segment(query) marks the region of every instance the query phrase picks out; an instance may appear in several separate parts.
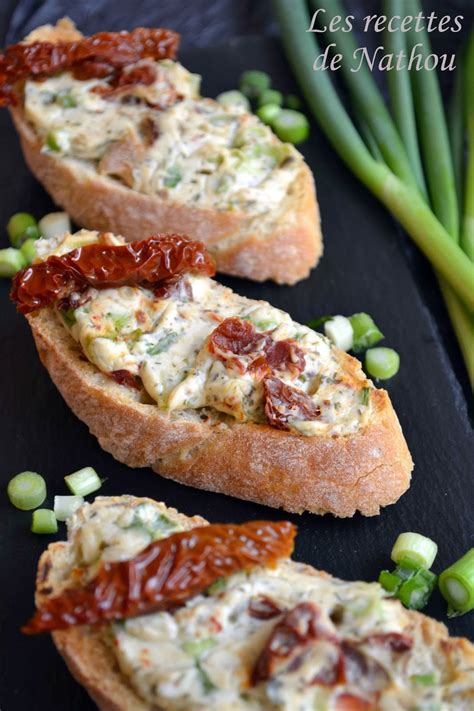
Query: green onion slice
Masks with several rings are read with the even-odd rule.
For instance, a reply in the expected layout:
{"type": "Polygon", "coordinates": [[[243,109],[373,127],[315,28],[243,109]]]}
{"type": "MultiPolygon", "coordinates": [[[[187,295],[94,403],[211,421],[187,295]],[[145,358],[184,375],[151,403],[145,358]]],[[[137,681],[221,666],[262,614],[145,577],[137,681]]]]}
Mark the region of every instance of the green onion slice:
{"type": "MultiPolygon", "coordinates": [[[[9,220],[7,224],[7,230],[11,243],[15,247],[20,247],[24,237],[28,230],[36,229],[39,233],[36,220],[30,213],[21,212],[13,215],[9,220]]],[[[26,236],[32,237],[33,233],[26,236]]]]}
{"type": "Polygon", "coordinates": [[[402,581],[399,576],[386,570],[382,570],[379,576],[378,582],[386,591],[391,593],[396,594],[402,583],[402,581]]]}
{"type": "Polygon", "coordinates": [[[257,70],[249,70],[242,73],[240,80],[240,90],[244,95],[250,99],[258,98],[263,91],[270,88],[271,82],[270,76],[264,72],[257,70]]]}
{"type": "Polygon", "coordinates": [[[359,352],[368,348],[374,345],[384,338],[383,334],[378,328],[369,314],[362,312],[352,315],[349,319],[353,329],[353,345],[352,350],[355,352],[359,352]]]}
{"type": "Polygon", "coordinates": [[[378,347],[367,350],[365,358],[365,367],[368,374],[374,378],[383,380],[391,378],[398,372],[400,364],[400,358],[397,352],[391,348],[381,347],[378,347]]]}
{"type": "Polygon", "coordinates": [[[216,97],[216,101],[222,105],[226,107],[233,107],[237,106],[242,108],[247,111],[250,111],[250,103],[247,97],[241,91],[235,90],[228,90],[230,91],[223,92],[216,97]]]}
{"type": "Polygon", "coordinates": [[[353,331],[351,323],[349,319],[341,315],[337,315],[324,323],[324,330],[325,334],[336,347],[344,351],[348,351],[352,348],[353,340],[353,331]]]}
{"type": "Polygon", "coordinates": [[[417,533],[411,532],[406,532],[399,535],[395,543],[391,552],[391,558],[397,564],[403,561],[409,561],[416,565],[430,570],[438,551],[438,546],[434,541],[427,537],[417,533]]]}
{"type": "Polygon", "coordinates": [[[20,249],[21,252],[28,264],[32,263],[36,256],[36,239],[28,238],[22,245],[20,249]]]}
{"type": "Polygon", "coordinates": [[[31,510],[36,508],[42,504],[46,497],[46,484],[44,478],[37,473],[29,471],[25,471],[17,475],[10,480],[7,489],[8,496],[12,505],[21,510],[31,510]]]}
{"type": "Polygon", "coordinates": [[[273,121],[272,128],[280,140],[294,144],[298,144],[308,139],[310,127],[308,119],[303,113],[290,109],[282,109],[273,121]]]}
{"type": "Polygon", "coordinates": [[[471,548],[466,554],[441,573],[439,577],[439,585],[442,595],[446,599],[451,610],[451,616],[466,613],[474,609],[474,548],[471,548]]]}
{"type": "Polygon", "coordinates": [[[33,533],[40,534],[52,534],[58,532],[58,525],[54,513],[51,509],[38,509],[33,512],[31,529],[33,533]]]}
{"type": "Polygon", "coordinates": [[[95,470],[91,467],[85,467],[65,477],[65,481],[72,494],[76,496],[86,496],[98,490],[102,484],[101,480],[95,470]]]}
{"type": "Polygon", "coordinates": [[[420,610],[426,606],[436,584],[437,576],[430,571],[420,567],[415,574],[407,580],[403,582],[397,593],[397,596],[404,606],[410,609],[420,610]]]}
{"type": "Polygon", "coordinates": [[[272,89],[265,89],[260,95],[258,99],[258,106],[261,107],[268,104],[275,105],[281,107],[283,103],[283,97],[282,93],[276,90],[272,89]]]}
{"type": "Polygon", "coordinates": [[[9,278],[13,277],[17,272],[27,266],[27,262],[23,253],[18,249],[11,247],[0,250],[0,277],[9,278]]]}
{"type": "Polygon", "coordinates": [[[256,113],[260,120],[264,123],[271,126],[276,116],[280,113],[281,109],[278,105],[274,104],[267,104],[262,106],[258,109],[256,113]]]}
{"type": "Polygon", "coordinates": [[[84,500],[83,496],[74,495],[70,496],[54,496],[54,512],[55,516],[58,521],[65,521],[69,518],[84,504],[84,500]]]}

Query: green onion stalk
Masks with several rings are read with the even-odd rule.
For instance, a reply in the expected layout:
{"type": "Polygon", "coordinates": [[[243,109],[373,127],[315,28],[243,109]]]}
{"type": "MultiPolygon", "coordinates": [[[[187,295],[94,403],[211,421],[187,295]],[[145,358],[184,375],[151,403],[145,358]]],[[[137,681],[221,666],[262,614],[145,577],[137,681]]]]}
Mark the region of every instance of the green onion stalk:
{"type": "Polygon", "coordinates": [[[461,235],[461,246],[468,255],[474,262],[474,30],[472,30],[469,37],[466,55],[466,60],[464,76],[464,84],[463,88],[465,108],[465,119],[467,132],[468,146],[468,155],[465,180],[464,207],[464,212],[461,235]]]}
{"type": "MultiPolygon", "coordinates": [[[[273,0],[286,53],[307,101],[320,126],[335,149],[353,172],[395,216],[452,289],[471,311],[474,307],[474,268],[468,257],[450,235],[439,219],[435,216],[422,195],[423,186],[413,188],[416,180],[400,139],[395,145],[402,145],[398,158],[402,161],[395,165],[396,156],[390,155],[391,168],[388,163],[387,136],[399,135],[388,113],[383,112],[375,95],[372,76],[367,84],[362,81],[366,73],[359,72],[350,74],[351,83],[358,73],[359,77],[352,89],[353,97],[359,111],[363,111],[366,120],[387,164],[375,160],[365,145],[337,94],[326,71],[312,71],[312,65],[320,50],[313,33],[307,31],[310,26],[310,18],[304,0],[273,0]],[[375,119],[370,119],[370,107],[378,107],[375,119]],[[407,163],[411,177],[403,179],[400,174],[406,175],[407,163]],[[387,126],[381,126],[388,115],[387,126]]],[[[447,206],[451,208],[451,200],[446,200],[447,206]]],[[[341,48],[341,34],[337,40],[341,48]]],[[[330,8],[334,12],[334,5],[331,1],[330,8]]]]}

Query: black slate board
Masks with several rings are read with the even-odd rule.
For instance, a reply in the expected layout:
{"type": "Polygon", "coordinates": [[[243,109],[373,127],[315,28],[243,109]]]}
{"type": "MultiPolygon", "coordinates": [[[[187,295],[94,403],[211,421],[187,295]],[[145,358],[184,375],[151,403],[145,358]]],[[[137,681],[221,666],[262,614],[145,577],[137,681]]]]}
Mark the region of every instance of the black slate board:
{"type": "MultiPolygon", "coordinates": [[[[375,580],[380,569],[388,565],[391,546],[399,531],[416,530],[433,537],[441,546],[435,568],[440,570],[474,544],[472,453],[472,436],[465,396],[441,341],[436,323],[452,338],[429,271],[422,259],[409,247],[386,212],[345,169],[315,127],[311,140],[302,147],[317,180],[325,238],[325,259],[309,279],[292,288],[262,285],[226,278],[220,280],[248,296],[267,299],[303,323],[318,314],[369,311],[384,330],[387,343],[401,352],[402,371],[387,385],[416,463],[411,490],[394,506],[388,508],[378,517],[337,520],[329,516],[289,516],[299,527],[296,557],[346,579],[375,580]]],[[[101,492],[106,495],[133,494],[161,498],[186,513],[199,513],[213,521],[240,521],[258,517],[279,518],[282,513],[246,502],[181,486],[145,470],[132,470],[114,461],[70,412],[39,363],[27,324],[8,302],[8,283],[0,283],[2,403],[0,418],[2,449],[0,472],[2,490],[13,474],[28,468],[45,474],[51,495],[64,491],[63,475],[89,464],[108,478],[101,492]]],[[[0,637],[0,708],[4,711],[67,709],[86,711],[95,708],[85,692],[71,679],[48,637],[25,638],[17,630],[32,612],[35,565],[48,540],[29,533],[30,514],[13,510],[3,493],[0,497],[1,534],[0,637]]],[[[225,48],[188,50],[181,56],[186,66],[205,75],[204,93],[212,96],[236,83],[240,71],[255,66],[270,72],[281,89],[295,89],[276,40],[247,39],[230,41],[225,48]]],[[[17,210],[28,210],[40,216],[53,208],[51,201],[24,166],[17,140],[6,112],[0,113],[0,187],[3,197],[0,207],[0,226],[17,210]]],[[[427,612],[447,623],[452,634],[474,636],[473,614],[447,622],[444,602],[435,594],[427,612]]],[[[450,345],[462,380],[463,375],[456,346],[450,345]]]]}

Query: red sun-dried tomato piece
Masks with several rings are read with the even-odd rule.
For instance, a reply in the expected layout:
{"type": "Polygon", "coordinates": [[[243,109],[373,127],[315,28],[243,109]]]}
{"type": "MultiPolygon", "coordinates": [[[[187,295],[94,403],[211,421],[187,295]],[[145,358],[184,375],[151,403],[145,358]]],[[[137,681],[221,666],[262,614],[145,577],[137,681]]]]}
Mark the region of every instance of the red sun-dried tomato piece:
{"type": "Polygon", "coordinates": [[[259,345],[266,340],[265,334],[257,332],[252,324],[248,321],[236,317],[232,317],[224,320],[211,334],[209,341],[209,348],[210,352],[225,359],[230,355],[242,356],[253,354],[257,349],[259,345]]]}
{"type": "Polygon", "coordinates": [[[333,637],[322,626],[320,622],[320,611],[314,603],[303,601],[287,612],[283,618],[275,626],[253,669],[251,681],[253,685],[267,680],[273,676],[279,663],[287,659],[311,642],[321,638],[333,641],[333,637]]]}
{"type": "Polygon", "coordinates": [[[90,286],[97,288],[117,287],[126,285],[153,288],[164,286],[167,280],[186,273],[199,273],[211,276],[215,274],[215,265],[203,244],[178,235],[157,235],[131,244],[116,246],[97,243],[81,247],[61,256],[52,255],[46,261],[31,265],[14,276],[10,297],[17,305],[18,311],[25,314],[51,305],[56,301],[84,291],[90,286]]]}
{"type": "Polygon", "coordinates": [[[209,351],[225,362],[229,362],[235,365],[239,365],[232,356],[245,357],[249,361],[246,367],[240,363],[240,371],[255,373],[258,379],[262,379],[271,373],[287,371],[295,377],[304,371],[305,363],[305,357],[303,351],[294,341],[288,340],[275,341],[266,333],[258,332],[250,321],[235,317],[225,319],[212,333],[209,340],[209,351]]]}
{"type": "Polygon", "coordinates": [[[375,644],[375,645],[379,644],[388,648],[395,653],[403,653],[409,651],[413,646],[413,639],[406,634],[394,632],[387,633],[382,633],[370,635],[363,640],[363,643],[375,644]]]}
{"type": "Polygon", "coordinates": [[[129,371],[125,369],[121,369],[110,372],[110,375],[117,383],[131,387],[135,389],[140,389],[141,387],[139,382],[136,376],[135,376],[129,371]]]}
{"type": "Polygon", "coordinates": [[[335,711],[375,711],[376,706],[374,702],[368,700],[350,693],[343,693],[338,695],[335,701],[335,711]]]}
{"type": "Polygon", "coordinates": [[[70,69],[76,78],[82,79],[107,76],[145,58],[156,60],[167,58],[175,59],[179,42],[179,35],[173,31],[162,29],[137,28],[130,32],[103,32],[72,42],[51,43],[45,42],[21,43],[9,46],[0,57],[0,105],[11,105],[19,102],[15,94],[15,84],[30,78],[42,79],[62,71],[70,69]]]}
{"type": "Polygon", "coordinates": [[[29,634],[68,628],[75,625],[94,624],[115,619],[122,619],[157,611],[174,609],[203,591],[217,579],[241,570],[249,570],[259,566],[274,566],[280,559],[292,555],[296,527],[288,522],[251,521],[240,525],[226,524],[213,524],[178,533],[152,543],[132,560],[102,564],[96,576],[83,587],[68,588],[58,595],[47,599],[22,631],[29,634]]]}
{"type": "Polygon", "coordinates": [[[302,420],[313,420],[318,418],[321,413],[320,409],[308,395],[302,391],[292,386],[286,384],[278,378],[268,378],[264,381],[265,403],[265,413],[270,424],[275,427],[281,429],[289,429],[289,419],[302,420]]]}

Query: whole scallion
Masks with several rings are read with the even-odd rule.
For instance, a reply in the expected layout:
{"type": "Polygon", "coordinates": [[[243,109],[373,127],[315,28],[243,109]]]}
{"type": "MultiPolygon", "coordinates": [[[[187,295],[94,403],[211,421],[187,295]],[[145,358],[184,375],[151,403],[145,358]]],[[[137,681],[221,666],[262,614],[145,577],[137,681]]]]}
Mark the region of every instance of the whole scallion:
{"type": "Polygon", "coordinates": [[[358,177],[393,213],[429,259],[469,308],[474,309],[474,267],[467,256],[451,239],[448,233],[432,212],[417,189],[413,190],[413,182],[406,183],[387,167],[373,158],[360,137],[333,87],[327,72],[311,70],[316,55],[321,53],[313,34],[307,31],[311,23],[304,0],[273,0],[288,58],[298,79],[307,102],[328,138],[343,159],[358,177]]]}

